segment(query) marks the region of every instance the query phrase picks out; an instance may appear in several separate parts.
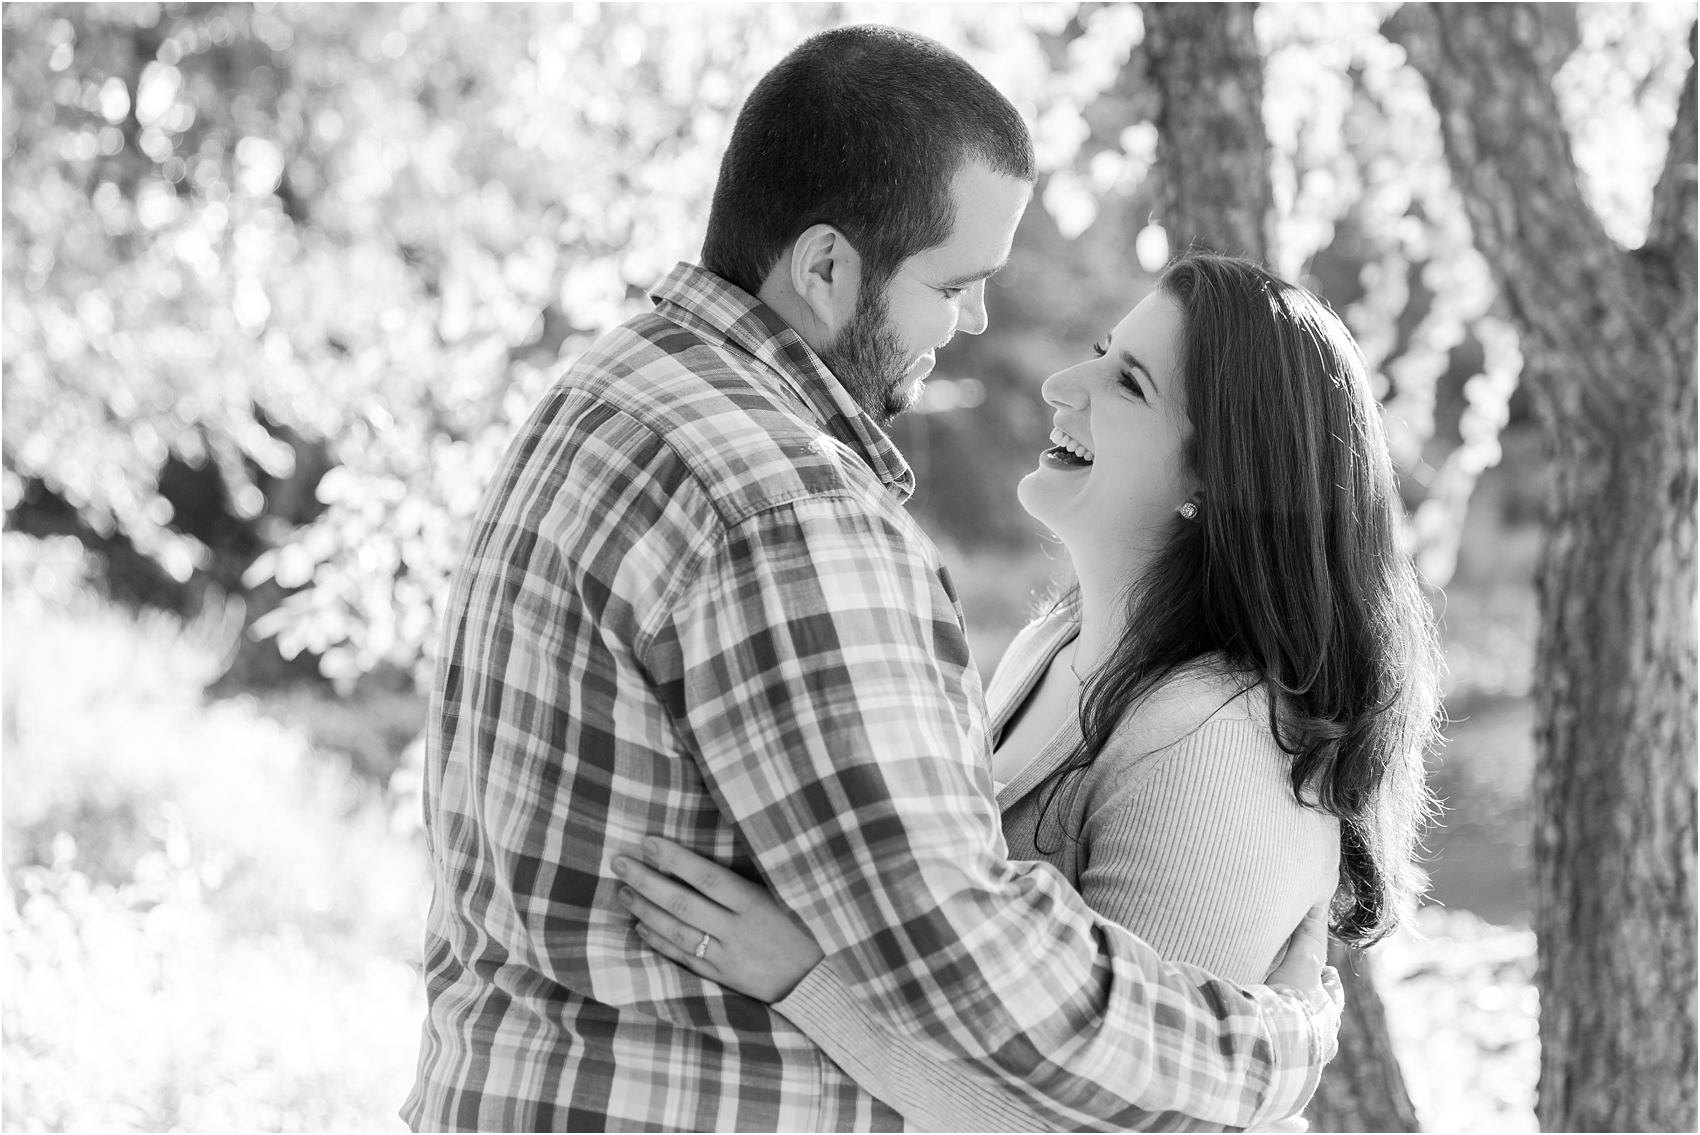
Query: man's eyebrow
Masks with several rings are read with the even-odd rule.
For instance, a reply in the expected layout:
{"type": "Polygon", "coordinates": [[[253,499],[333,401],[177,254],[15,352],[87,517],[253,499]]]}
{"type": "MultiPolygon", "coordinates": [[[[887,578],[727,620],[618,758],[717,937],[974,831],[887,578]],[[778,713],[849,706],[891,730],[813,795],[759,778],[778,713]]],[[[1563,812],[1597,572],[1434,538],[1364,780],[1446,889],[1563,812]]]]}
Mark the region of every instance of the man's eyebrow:
{"type": "Polygon", "coordinates": [[[981,280],[986,279],[1000,271],[1007,266],[1007,259],[994,266],[948,279],[941,283],[942,288],[956,288],[965,287],[981,280]]]}

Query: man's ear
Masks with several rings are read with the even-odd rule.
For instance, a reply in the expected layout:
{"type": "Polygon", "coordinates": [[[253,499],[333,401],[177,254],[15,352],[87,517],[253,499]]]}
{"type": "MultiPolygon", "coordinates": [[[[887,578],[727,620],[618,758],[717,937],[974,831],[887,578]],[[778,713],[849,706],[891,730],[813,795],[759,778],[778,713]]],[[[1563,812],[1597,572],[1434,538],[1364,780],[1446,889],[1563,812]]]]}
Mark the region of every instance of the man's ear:
{"type": "Polygon", "coordinates": [[[860,286],[861,266],[859,254],[842,232],[827,224],[816,224],[804,231],[793,244],[789,260],[789,282],[794,293],[808,311],[823,342],[832,342],[854,315],[860,286]]]}

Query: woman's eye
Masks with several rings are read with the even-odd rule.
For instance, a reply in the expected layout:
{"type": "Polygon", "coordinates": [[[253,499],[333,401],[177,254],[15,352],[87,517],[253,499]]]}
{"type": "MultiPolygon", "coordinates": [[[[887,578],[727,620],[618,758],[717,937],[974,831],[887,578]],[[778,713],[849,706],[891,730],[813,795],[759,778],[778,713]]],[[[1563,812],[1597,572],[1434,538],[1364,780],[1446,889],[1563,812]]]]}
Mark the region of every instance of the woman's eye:
{"type": "MultiPolygon", "coordinates": [[[[1127,391],[1143,400],[1145,396],[1142,386],[1133,370],[1124,368],[1118,372],[1118,382],[1127,391]]],[[[1105,357],[1108,352],[1108,338],[1093,343],[1092,348],[1097,357],[1105,357]]]]}

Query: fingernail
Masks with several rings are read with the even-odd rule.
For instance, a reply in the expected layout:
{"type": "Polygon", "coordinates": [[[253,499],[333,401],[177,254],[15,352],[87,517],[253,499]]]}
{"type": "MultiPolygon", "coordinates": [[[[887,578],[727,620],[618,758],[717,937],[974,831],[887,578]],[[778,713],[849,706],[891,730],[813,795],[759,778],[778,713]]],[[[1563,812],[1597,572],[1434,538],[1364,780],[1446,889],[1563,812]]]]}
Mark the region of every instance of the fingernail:
{"type": "Polygon", "coordinates": [[[617,895],[618,900],[624,905],[631,906],[634,900],[634,892],[627,888],[622,887],[619,891],[617,895]]]}
{"type": "Polygon", "coordinates": [[[660,853],[660,844],[653,838],[644,839],[644,846],[646,851],[650,854],[655,855],[660,853]]]}
{"type": "Polygon", "coordinates": [[[628,861],[622,857],[616,857],[612,863],[612,870],[617,876],[624,877],[628,870],[628,861]]]}

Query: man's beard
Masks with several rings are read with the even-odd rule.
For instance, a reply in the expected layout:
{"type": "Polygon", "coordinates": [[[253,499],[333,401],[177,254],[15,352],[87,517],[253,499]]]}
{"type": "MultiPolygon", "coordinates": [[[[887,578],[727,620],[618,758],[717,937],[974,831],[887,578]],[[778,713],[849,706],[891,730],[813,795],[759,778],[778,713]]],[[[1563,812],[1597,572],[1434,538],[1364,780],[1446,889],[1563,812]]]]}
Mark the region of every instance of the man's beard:
{"type": "Polygon", "coordinates": [[[821,352],[822,359],[860,407],[884,428],[896,417],[912,407],[918,392],[906,392],[904,385],[910,364],[900,338],[887,324],[889,309],[883,284],[860,288],[856,307],[849,322],[831,345],[821,352]]]}

